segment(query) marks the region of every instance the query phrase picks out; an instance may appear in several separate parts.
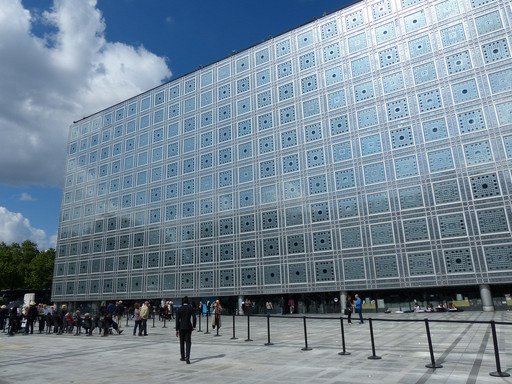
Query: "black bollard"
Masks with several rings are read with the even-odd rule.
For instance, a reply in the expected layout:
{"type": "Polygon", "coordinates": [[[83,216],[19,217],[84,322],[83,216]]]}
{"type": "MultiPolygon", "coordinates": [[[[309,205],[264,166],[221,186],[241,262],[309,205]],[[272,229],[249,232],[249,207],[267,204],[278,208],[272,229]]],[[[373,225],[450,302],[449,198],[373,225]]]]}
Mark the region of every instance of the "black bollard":
{"type": "Polygon", "coordinates": [[[210,334],[209,329],[209,314],[207,311],[206,318],[206,332],[203,333],[205,334],[210,334]]]}
{"type": "Polygon", "coordinates": [[[233,335],[231,339],[231,340],[235,340],[238,339],[235,335],[235,319],[236,313],[233,313],[233,335]]]}
{"type": "Polygon", "coordinates": [[[271,315],[267,314],[267,335],[268,341],[263,345],[269,346],[274,345],[270,340],[270,316],[271,315]]]}
{"type": "Polygon", "coordinates": [[[164,315],[164,323],[162,328],[166,328],[166,318],[164,315]]]}
{"type": "Polygon", "coordinates": [[[155,314],[153,311],[153,320],[152,318],[153,321],[152,328],[155,328],[155,314]]]}
{"type": "Polygon", "coordinates": [[[197,332],[202,332],[200,333],[204,332],[201,330],[202,310],[199,314],[199,328],[197,332]]]}
{"type": "Polygon", "coordinates": [[[369,320],[369,324],[371,341],[372,349],[372,355],[367,358],[370,359],[381,359],[381,357],[376,355],[375,350],[374,334],[373,333],[372,319],[370,317],[369,320]]]}
{"type": "Polygon", "coordinates": [[[509,377],[510,375],[509,373],[501,371],[501,366],[500,362],[498,345],[496,331],[495,325],[495,321],[491,319],[490,323],[493,340],[494,351],[496,364],[497,371],[493,372],[490,373],[491,376],[498,377],[509,377]]]}
{"type": "Polygon", "coordinates": [[[444,367],[440,364],[437,364],[435,360],[434,355],[431,337],[428,319],[425,319],[425,323],[427,338],[429,349],[430,354],[431,362],[430,364],[426,364],[425,367],[430,368],[440,368],[444,367]]]}
{"type": "Polygon", "coordinates": [[[126,328],[128,325],[128,319],[129,315],[127,312],[126,317],[126,328]]]}
{"type": "Polygon", "coordinates": [[[305,343],[305,347],[300,350],[307,351],[311,350],[312,349],[308,347],[307,333],[306,318],[307,317],[303,316],[304,334],[305,343]]]}
{"type": "Polygon", "coordinates": [[[343,317],[340,317],[341,333],[342,347],[342,351],[337,354],[340,355],[350,355],[350,353],[346,351],[345,343],[344,326],[343,321],[343,317]]]}
{"type": "Polygon", "coordinates": [[[247,339],[244,341],[253,341],[250,337],[250,315],[247,315],[247,339]]]}

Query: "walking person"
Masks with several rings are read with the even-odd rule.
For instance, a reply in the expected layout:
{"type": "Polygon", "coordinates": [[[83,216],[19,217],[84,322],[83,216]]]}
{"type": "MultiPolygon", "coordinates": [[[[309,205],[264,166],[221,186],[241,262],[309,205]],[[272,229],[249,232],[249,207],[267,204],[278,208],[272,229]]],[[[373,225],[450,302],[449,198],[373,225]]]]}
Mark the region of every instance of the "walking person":
{"type": "Polygon", "coordinates": [[[180,361],[186,361],[187,364],[190,364],[191,339],[191,335],[196,326],[196,316],[194,308],[189,304],[189,300],[186,295],[182,300],[182,306],[178,310],[176,314],[176,337],[179,337],[180,343],[180,361]]]}
{"type": "Polygon", "coordinates": [[[347,320],[348,324],[352,324],[352,322],[351,317],[353,312],[354,306],[354,302],[351,296],[349,295],[347,295],[345,311],[344,312],[347,317],[347,320]]]}
{"type": "Polygon", "coordinates": [[[355,302],[355,312],[358,313],[360,322],[360,324],[362,324],[364,323],[362,315],[362,300],[356,292],[355,296],[356,301],[355,302]]]}

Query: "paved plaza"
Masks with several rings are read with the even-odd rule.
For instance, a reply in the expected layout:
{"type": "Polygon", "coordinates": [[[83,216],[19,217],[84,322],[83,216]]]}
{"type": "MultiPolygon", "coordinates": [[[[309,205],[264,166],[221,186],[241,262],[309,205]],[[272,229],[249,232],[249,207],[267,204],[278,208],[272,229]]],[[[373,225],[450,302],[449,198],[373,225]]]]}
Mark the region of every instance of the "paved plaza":
{"type": "MultiPolygon", "coordinates": [[[[435,358],[444,368],[432,369],[424,367],[430,360],[424,321],[412,322],[396,322],[379,320],[400,319],[424,320],[427,314],[366,314],[374,319],[375,355],[382,357],[377,360],[367,359],[372,353],[368,320],[363,324],[344,325],[347,355],[339,355],[342,349],[340,320],[333,315],[325,315],[306,320],[309,352],[301,349],[305,347],[303,316],[270,317],[270,341],[274,344],[268,347],[267,319],[263,317],[250,317],[250,341],[247,341],[247,317],[236,316],[236,335],[237,339],[233,340],[232,317],[224,316],[220,336],[215,336],[216,332],[205,334],[205,319],[202,320],[202,332],[194,332],[190,366],[179,361],[179,346],[172,323],[163,328],[163,322],[148,321],[148,337],[132,336],[131,325],[127,328],[123,320],[124,334],[100,338],[96,331],[92,337],[67,335],[38,335],[8,337],[5,333],[0,334],[0,384],[29,383],[201,383],[318,383],[322,384],[347,383],[446,383],[453,384],[464,383],[489,384],[512,383],[512,377],[504,378],[489,376],[496,368],[491,329],[488,324],[450,323],[429,322],[435,358]]],[[[512,322],[512,311],[491,313],[473,312],[428,314],[430,320],[463,320],[512,322]]],[[[497,324],[496,328],[499,345],[502,371],[512,373],[512,325],[497,324]]]]}

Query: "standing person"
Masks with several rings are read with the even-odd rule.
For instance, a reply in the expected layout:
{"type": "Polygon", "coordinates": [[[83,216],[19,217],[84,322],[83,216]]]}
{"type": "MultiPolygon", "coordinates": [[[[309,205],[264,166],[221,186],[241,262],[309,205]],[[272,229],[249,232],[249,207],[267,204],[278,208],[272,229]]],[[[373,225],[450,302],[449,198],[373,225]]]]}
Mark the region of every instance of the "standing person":
{"type": "Polygon", "coordinates": [[[38,333],[41,334],[42,334],[45,328],[45,324],[46,320],[45,312],[46,304],[44,304],[44,305],[40,303],[38,306],[38,333]]]}
{"type": "Polygon", "coordinates": [[[289,312],[291,314],[293,314],[295,311],[295,302],[293,298],[289,298],[288,302],[289,312]]]}
{"type": "Polygon", "coordinates": [[[212,324],[212,328],[214,329],[217,328],[215,327],[220,328],[221,324],[221,315],[222,307],[219,300],[216,300],[213,305],[213,315],[214,313],[212,324]]]}
{"type": "Polygon", "coordinates": [[[3,334],[5,331],[5,327],[8,317],[8,310],[6,305],[2,305],[0,309],[0,327],[3,334]]]}
{"type": "Polygon", "coordinates": [[[347,320],[348,324],[352,324],[352,322],[351,318],[354,306],[354,302],[351,296],[349,295],[347,295],[346,303],[345,314],[347,316],[347,320]]]}
{"type": "Polygon", "coordinates": [[[139,303],[135,303],[134,306],[134,315],[133,317],[135,325],[134,324],[133,332],[133,336],[135,336],[138,328],[138,335],[141,336],[142,336],[141,322],[140,309],[140,305],[139,303]]]}
{"type": "Polygon", "coordinates": [[[123,316],[125,309],[122,300],[118,301],[115,307],[115,320],[117,323],[120,330],[121,328],[122,316],[123,316]]]}
{"type": "Polygon", "coordinates": [[[186,295],[182,300],[182,306],[178,310],[176,314],[176,337],[180,336],[179,337],[180,341],[180,361],[186,361],[187,364],[190,364],[191,336],[192,332],[196,326],[196,315],[194,309],[189,304],[189,300],[186,295]]]}
{"type": "Polygon", "coordinates": [[[362,300],[357,293],[356,295],[354,296],[356,300],[355,305],[355,310],[357,314],[358,312],[360,323],[361,324],[363,324],[364,323],[362,315],[362,300]]]}
{"type": "Polygon", "coordinates": [[[30,329],[30,334],[33,334],[34,327],[34,323],[37,319],[38,314],[38,310],[35,302],[31,301],[29,305],[29,307],[26,314],[26,318],[27,320],[25,328],[25,334],[28,334],[30,329]]]}
{"type": "Polygon", "coordinates": [[[149,317],[150,310],[148,301],[145,301],[142,306],[140,310],[141,324],[139,332],[139,337],[142,333],[144,335],[142,336],[147,336],[147,321],[149,317]]]}
{"type": "Polygon", "coordinates": [[[271,312],[273,308],[272,302],[269,300],[268,300],[265,305],[265,311],[266,315],[270,315],[271,312]]]}

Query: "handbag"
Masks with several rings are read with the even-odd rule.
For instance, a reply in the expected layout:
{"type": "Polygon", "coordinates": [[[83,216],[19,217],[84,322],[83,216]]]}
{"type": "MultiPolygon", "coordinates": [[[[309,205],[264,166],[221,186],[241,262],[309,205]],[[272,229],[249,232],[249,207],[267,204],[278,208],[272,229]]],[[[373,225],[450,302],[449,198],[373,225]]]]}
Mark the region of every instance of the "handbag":
{"type": "Polygon", "coordinates": [[[352,309],[346,308],[345,307],[344,314],[348,316],[349,315],[351,315],[352,311],[350,310],[352,309]]]}

